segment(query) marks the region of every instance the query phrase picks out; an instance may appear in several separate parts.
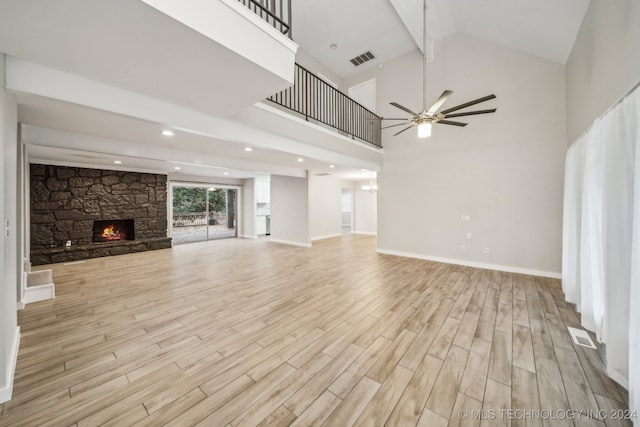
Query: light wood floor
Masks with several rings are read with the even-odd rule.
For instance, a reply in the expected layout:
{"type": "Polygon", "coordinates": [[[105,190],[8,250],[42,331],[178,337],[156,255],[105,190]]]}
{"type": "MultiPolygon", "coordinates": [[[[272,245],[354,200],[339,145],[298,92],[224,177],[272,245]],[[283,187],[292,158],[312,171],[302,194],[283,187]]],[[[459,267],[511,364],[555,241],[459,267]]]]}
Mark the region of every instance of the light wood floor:
{"type": "Polygon", "coordinates": [[[558,280],[463,267],[375,254],[375,237],[353,235],[316,242],[310,250],[258,240],[236,239],[179,246],[173,249],[91,260],[78,264],[53,266],[57,299],[29,305],[19,315],[22,337],[12,400],[1,406],[0,425],[57,426],[137,425],[207,426],[310,425],[340,426],[363,425],[419,426],[493,425],[532,426],[553,425],[600,426],[620,425],[608,416],[603,421],[573,414],[574,420],[562,419],[568,410],[626,409],[624,391],[605,375],[597,351],[573,345],[565,326],[580,327],[578,316],[564,300],[558,280]],[[504,408],[541,412],[507,412],[500,412],[504,408]]]}

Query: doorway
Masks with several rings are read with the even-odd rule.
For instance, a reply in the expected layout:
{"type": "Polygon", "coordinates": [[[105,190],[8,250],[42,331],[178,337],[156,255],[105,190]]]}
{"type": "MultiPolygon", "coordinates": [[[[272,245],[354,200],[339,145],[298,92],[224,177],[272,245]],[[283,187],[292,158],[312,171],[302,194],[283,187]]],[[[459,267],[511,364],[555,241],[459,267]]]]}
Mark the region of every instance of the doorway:
{"type": "Polygon", "coordinates": [[[171,233],[174,244],[180,244],[227,238],[237,237],[237,211],[238,189],[230,187],[193,185],[183,184],[172,184],[171,199],[171,233]]]}
{"type": "Polygon", "coordinates": [[[353,99],[366,108],[375,113],[376,99],[376,79],[372,79],[348,88],[348,96],[353,99]]]}

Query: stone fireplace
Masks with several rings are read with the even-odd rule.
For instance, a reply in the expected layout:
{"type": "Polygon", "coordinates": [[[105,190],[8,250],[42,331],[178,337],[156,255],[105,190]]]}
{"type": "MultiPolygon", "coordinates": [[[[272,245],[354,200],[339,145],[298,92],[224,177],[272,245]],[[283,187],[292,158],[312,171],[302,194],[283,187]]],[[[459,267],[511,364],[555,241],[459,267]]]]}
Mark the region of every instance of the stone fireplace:
{"type": "Polygon", "coordinates": [[[31,169],[31,263],[35,265],[74,261],[90,258],[130,253],[171,247],[171,238],[167,238],[167,180],[165,175],[32,164],[31,169]]]}

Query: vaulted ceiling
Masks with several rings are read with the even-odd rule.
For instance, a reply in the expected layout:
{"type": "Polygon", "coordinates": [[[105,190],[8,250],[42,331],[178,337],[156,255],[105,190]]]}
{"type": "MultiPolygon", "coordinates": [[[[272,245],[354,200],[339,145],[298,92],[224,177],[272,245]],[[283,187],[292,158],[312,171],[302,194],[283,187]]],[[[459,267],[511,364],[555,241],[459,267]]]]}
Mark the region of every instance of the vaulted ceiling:
{"type": "MultiPolygon", "coordinates": [[[[307,52],[343,78],[347,78],[364,69],[373,67],[422,45],[423,9],[422,0],[315,0],[294,0],[292,7],[294,40],[307,52]],[[377,58],[357,67],[348,60],[370,50],[377,58]],[[338,46],[332,50],[331,45],[338,46]]],[[[458,32],[533,54],[564,65],[570,53],[583,18],[589,4],[588,0],[427,0],[427,30],[430,40],[436,41],[458,32]]]]}

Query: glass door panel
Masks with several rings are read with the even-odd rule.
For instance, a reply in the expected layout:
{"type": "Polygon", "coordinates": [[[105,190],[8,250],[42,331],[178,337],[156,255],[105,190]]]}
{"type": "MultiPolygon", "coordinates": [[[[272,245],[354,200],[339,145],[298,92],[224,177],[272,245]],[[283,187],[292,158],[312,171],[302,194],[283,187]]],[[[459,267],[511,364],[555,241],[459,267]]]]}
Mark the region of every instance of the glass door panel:
{"type": "Polygon", "coordinates": [[[210,188],[208,191],[208,240],[224,238],[237,237],[236,217],[237,189],[220,189],[210,188]]]}
{"type": "Polygon", "coordinates": [[[172,194],[173,205],[172,212],[172,223],[173,229],[172,236],[174,244],[180,244],[207,240],[208,233],[207,220],[207,188],[173,186],[172,194]]]}

